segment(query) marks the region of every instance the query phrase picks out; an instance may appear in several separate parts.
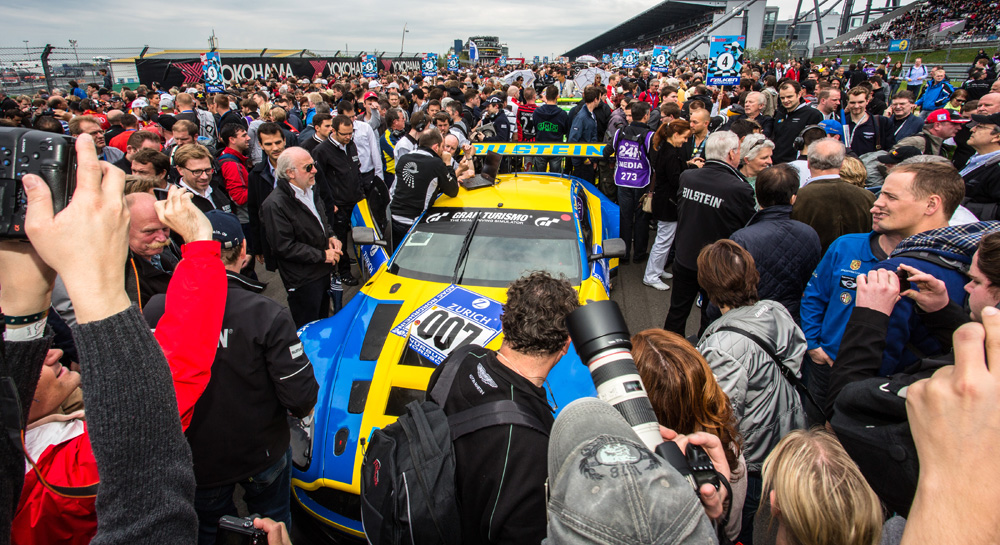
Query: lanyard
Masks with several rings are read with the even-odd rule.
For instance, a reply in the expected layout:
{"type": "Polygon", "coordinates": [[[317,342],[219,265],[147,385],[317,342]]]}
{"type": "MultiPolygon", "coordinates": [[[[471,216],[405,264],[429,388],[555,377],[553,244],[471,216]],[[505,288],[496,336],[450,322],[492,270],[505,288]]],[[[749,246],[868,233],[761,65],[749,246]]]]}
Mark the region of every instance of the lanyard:
{"type": "Polygon", "coordinates": [[[850,148],[853,141],[854,135],[856,131],[860,126],[866,122],[869,116],[868,116],[867,112],[860,122],[856,123],[852,130],[849,131],[847,140],[846,145],[847,148],[850,148]]]}
{"type": "Polygon", "coordinates": [[[909,117],[908,115],[906,119],[905,117],[901,122],[900,120],[899,125],[894,132],[894,137],[898,136],[898,132],[902,129],[905,122],[909,117]]]}

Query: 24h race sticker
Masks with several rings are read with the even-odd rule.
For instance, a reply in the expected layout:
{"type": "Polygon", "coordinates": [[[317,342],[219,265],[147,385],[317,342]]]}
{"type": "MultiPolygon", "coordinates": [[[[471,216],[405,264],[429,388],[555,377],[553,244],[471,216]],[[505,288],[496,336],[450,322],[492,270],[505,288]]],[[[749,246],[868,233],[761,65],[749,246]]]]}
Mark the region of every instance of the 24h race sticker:
{"type": "Polygon", "coordinates": [[[453,350],[470,343],[485,346],[499,334],[501,329],[500,315],[503,307],[499,302],[455,285],[451,285],[420,307],[390,331],[394,334],[405,338],[409,332],[409,345],[417,352],[436,364],[440,364],[453,350]]]}

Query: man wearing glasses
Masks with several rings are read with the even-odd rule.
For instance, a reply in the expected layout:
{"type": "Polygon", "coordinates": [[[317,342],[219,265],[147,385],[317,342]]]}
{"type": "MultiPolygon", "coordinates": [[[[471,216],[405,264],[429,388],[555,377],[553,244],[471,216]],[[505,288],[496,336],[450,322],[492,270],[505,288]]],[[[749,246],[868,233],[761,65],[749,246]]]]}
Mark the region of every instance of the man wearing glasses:
{"type": "Polygon", "coordinates": [[[179,147],[174,154],[174,163],[180,176],[179,186],[194,194],[193,203],[203,212],[216,209],[235,214],[233,203],[222,188],[222,184],[213,177],[216,171],[211,154],[206,147],[199,144],[186,144],[179,147]]]}
{"type": "MultiPolygon", "coordinates": [[[[350,117],[343,115],[338,115],[332,119],[333,131],[328,139],[313,149],[312,156],[315,161],[318,172],[318,181],[321,192],[327,192],[332,198],[335,210],[327,210],[327,218],[339,240],[347,240],[351,227],[350,217],[357,203],[365,198],[358,149],[353,139],[355,126],[350,117]]],[[[350,259],[343,259],[338,264],[338,273],[344,285],[353,286],[358,284],[358,280],[351,275],[350,259]]]]}
{"type": "Polygon", "coordinates": [[[317,166],[307,151],[297,146],[285,150],[278,157],[275,169],[278,184],[262,204],[261,213],[267,244],[266,251],[270,252],[286,290],[288,303],[296,328],[329,315],[330,301],[328,291],[334,264],[341,260],[342,244],[331,228],[323,202],[315,190],[317,166]]]}

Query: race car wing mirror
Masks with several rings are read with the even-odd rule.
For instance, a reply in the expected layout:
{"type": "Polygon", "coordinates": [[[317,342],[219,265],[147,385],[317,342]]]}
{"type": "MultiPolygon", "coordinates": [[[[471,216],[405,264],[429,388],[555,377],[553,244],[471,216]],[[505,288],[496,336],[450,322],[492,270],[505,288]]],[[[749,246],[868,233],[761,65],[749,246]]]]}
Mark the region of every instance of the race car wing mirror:
{"type": "Polygon", "coordinates": [[[606,258],[622,258],[626,253],[626,244],[624,240],[620,238],[613,239],[607,239],[603,241],[603,253],[594,254],[589,257],[589,261],[593,261],[606,258]]]}
{"type": "Polygon", "coordinates": [[[374,229],[369,227],[357,226],[352,229],[352,237],[355,244],[364,245],[386,246],[387,245],[386,241],[378,239],[374,229]]]}

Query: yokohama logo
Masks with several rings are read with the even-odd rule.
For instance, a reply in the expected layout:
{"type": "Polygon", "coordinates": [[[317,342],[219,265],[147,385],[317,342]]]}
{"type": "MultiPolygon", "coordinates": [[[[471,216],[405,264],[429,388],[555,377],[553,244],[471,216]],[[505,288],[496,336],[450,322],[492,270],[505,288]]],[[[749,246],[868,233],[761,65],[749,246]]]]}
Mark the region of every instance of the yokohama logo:
{"type": "Polygon", "coordinates": [[[173,63],[172,65],[180,70],[184,75],[184,79],[183,84],[188,84],[200,82],[202,78],[203,68],[202,63],[199,62],[195,63],[173,63]]]}

